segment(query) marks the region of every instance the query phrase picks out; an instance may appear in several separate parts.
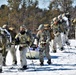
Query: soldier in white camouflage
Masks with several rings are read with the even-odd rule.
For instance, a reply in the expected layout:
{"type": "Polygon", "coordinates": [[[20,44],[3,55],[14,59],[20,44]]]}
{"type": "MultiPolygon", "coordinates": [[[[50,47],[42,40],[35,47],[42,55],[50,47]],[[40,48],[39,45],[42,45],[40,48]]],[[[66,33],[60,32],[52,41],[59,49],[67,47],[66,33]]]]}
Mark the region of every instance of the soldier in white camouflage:
{"type": "Polygon", "coordinates": [[[14,29],[12,28],[14,27],[10,27],[9,29],[8,25],[4,24],[2,28],[3,28],[6,38],[7,38],[6,49],[4,53],[3,64],[5,67],[6,65],[6,57],[9,50],[13,58],[13,65],[16,65],[17,64],[16,51],[15,46],[15,42],[14,44],[16,34],[14,29]]]}
{"type": "Polygon", "coordinates": [[[12,37],[12,40],[10,46],[11,44],[10,52],[12,56],[13,60],[12,65],[17,65],[17,59],[16,54],[15,41],[15,37],[17,33],[16,32],[15,28],[13,27],[9,27],[9,31],[12,37]]]}
{"type": "Polygon", "coordinates": [[[27,51],[29,46],[31,45],[31,40],[33,40],[29,38],[31,37],[27,34],[25,25],[21,25],[23,26],[20,26],[20,32],[16,35],[15,39],[15,43],[19,45],[20,57],[21,64],[22,68],[20,68],[20,70],[24,70],[27,69],[27,65],[26,54],[27,51]]]}
{"type": "Polygon", "coordinates": [[[53,22],[54,22],[52,26],[53,31],[55,38],[54,36],[53,47],[54,45],[53,49],[54,47],[53,52],[55,53],[57,50],[57,45],[58,45],[60,50],[62,51],[64,49],[63,46],[61,38],[62,27],[58,24],[58,18],[56,16],[53,20],[53,22]]]}
{"type": "Polygon", "coordinates": [[[46,56],[48,60],[47,62],[50,66],[51,62],[51,57],[49,53],[50,49],[49,48],[50,34],[49,30],[47,29],[49,29],[49,25],[47,24],[43,24],[45,25],[41,24],[38,29],[37,36],[38,41],[37,39],[37,44],[40,48],[39,53],[39,59],[41,67],[43,64],[44,66],[44,53],[45,55],[46,56]]]}
{"type": "Polygon", "coordinates": [[[67,17],[71,15],[69,13],[64,13],[63,15],[62,13],[62,18],[59,19],[64,20],[64,22],[62,22],[62,24],[65,23],[63,26],[64,28],[64,44],[69,45],[70,45],[69,38],[68,37],[70,29],[71,24],[70,19],[70,17],[67,17]]]}

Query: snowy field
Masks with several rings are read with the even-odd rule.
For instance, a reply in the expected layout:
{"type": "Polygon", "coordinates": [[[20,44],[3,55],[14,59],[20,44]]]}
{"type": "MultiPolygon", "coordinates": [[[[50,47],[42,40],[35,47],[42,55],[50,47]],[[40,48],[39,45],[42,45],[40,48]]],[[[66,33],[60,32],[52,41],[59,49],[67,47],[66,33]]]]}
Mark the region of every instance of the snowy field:
{"type": "Polygon", "coordinates": [[[28,69],[24,71],[19,71],[18,68],[20,67],[20,63],[19,58],[20,60],[19,56],[19,52],[17,49],[17,56],[18,64],[19,65],[15,66],[12,67],[11,63],[12,65],[12,58],[10,52],[8,53],[7,58],[7,63],[6,61],[7,66],[5,68],[3,65],[3,73],[0,73],[0,75],[76,75],[76,50],[75,45],[76,47],[76,41],[74,40],[70,40],[71,46],[69,47],[70,46],[65,46],[65,50],[63,51],[57,50],[57,53],[51,53],[51,49],[50,48],[50,52],[52,63],[53,64],[49,65],[47,64],[47,60],[48,59],[44,58],[44,66],[39,66],[39,59],[30,59],[32,60],[28,59],[27,60],[27,61],[29,69],[28,69]],[[10,69],[11,66],[12,69],[10,69]],[[33,63],[35,64],[32,64],[33,63]]]}

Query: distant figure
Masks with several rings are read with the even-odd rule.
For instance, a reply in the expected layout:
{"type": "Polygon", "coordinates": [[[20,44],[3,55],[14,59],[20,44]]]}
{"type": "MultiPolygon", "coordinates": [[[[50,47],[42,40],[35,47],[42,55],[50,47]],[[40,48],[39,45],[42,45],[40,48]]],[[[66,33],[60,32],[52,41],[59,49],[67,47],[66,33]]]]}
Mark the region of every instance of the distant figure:
{"type": "Polygon", "coordinates": [[[56,16],[54,19],[53,17],[53,22],[54,22],[52,26],[53,31],[55,38],[54,36],[53,47],[54,45],[53,49],[54,47],[53,52],[56,53],[57,51],[57,45],[58,45],[60,50],[62,51],[64,49],[63,46],[61,37],[61,33],[62,29],[58,22],[58,18],[56,16]]]}

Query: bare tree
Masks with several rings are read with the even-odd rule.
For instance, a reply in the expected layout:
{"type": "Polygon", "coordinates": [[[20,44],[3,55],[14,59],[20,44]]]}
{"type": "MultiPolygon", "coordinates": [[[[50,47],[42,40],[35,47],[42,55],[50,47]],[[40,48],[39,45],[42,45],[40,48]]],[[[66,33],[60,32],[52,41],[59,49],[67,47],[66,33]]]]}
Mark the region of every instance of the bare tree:
{"type": "Polygon", "coordinates": [[[60,8],[58,9],[61,9],[61,11],[66,12],[68,11],[69,12],[72,6],[73,0],[52,0],[50,4],[51,4],[52,8],[56,9],[60,8]]]}

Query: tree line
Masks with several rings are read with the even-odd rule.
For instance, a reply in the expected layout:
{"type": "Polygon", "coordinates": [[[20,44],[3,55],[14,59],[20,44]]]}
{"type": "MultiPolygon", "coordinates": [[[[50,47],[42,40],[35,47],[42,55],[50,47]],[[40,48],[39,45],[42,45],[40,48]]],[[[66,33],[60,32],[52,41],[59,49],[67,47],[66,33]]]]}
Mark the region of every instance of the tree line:
{"type": "Polygon", "coordinates": [[[60,14],[67,12],[69,12],[71,16],[71,18],[75,18],[76,14],[76,6],[74,7],[72,6],[73,2],[73,0],[54,0],[50,1],[50,3],[48,7],[48,11],[47,9],[41,9],[38,7],[39,3],[39,0],[7,0],[8,4],[9,5],[1,5],[0,10],[0,26],[4,25],[2,24],[8,24],[6,25],[12,26],[17,29],[19,28],[19,26],[24,24],[24,26],[25,24],[27,28],[34,31],[36,28],[37,30],[37,27],[41,24],[48,23],[49,25],[54,17],[59,15],[60,14]]]}

